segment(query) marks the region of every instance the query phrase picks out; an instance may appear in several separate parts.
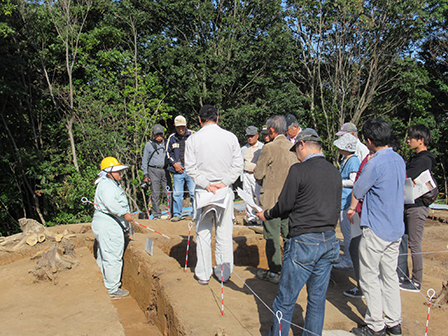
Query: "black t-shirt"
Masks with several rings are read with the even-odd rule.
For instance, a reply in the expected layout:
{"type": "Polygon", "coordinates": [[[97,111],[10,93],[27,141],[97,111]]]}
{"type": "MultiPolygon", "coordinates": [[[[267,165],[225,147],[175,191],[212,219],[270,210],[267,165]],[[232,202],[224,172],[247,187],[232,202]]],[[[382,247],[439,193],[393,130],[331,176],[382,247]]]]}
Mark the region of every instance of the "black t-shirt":
{"type": "MultiPolygon", "coordinates": [[[[428,170],[431,172],[435,168],[436,162],[436,158],[435,154],[427,150],[425,150],[415,154],[410,158],[406,164],[406,173],[407,177],[413,180],[419,176],[423,171],[428,170]]],[[[405,207],[407,208],[425,206],[422,201],[421,198],[417,198],[414,204],[406,204],[405,207]]]]}
{"type": "Polygon", "coordinates": [[[334,230],[339,218],[342,190],[342,181],[341,176],[337,168],[320,155],[309,159],[302,163],[295,163],[290,169],[278,201],[274,207],[268,211],[268,216],[274,218],[278,217],[289,218],[289,237],[294,237],[306,233],[316,233],[334,230]]]}

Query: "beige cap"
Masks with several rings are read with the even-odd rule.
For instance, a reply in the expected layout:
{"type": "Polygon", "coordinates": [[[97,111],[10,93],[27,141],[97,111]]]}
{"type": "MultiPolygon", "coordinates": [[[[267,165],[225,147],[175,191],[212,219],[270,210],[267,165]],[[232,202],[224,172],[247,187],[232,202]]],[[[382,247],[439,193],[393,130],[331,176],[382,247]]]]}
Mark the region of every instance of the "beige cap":
{"type": "Polygon", "coordinates": [[[186,119],[182,116],[180,115],[175,118],[174,123],[175,127],[180,126],[186,126],[187,124],[186,119]]]}

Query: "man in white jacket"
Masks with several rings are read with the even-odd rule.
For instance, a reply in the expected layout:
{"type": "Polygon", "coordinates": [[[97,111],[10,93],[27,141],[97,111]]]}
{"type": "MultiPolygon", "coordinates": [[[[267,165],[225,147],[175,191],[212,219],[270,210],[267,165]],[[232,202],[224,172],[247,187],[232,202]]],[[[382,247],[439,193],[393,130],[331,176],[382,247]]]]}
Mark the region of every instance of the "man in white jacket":
{"type": "Polygon", "coordinates": [[[216,247],[215,256],[216,260],[215,275],[221,279],[221,265],[223,265],[224,281],[227,281],[233,271],[233,203],[234,195],[232,189],[232,185],[241,174],[243,169],[243,161],[239,144],[235,135],[221,128],[217,124],[219,120],[218,110],[210,105],[204,105],[199,112],[199,122],[202,129],[191,135],[186,143],[185,162],[186,174],[192,178],[196,185],[195,194],[195,218],[197,237],[197,264],[195,268],[195,276],[200,284],[207,285],[212,274],[211,245],[212,228],[216,224],[216,247]]]}

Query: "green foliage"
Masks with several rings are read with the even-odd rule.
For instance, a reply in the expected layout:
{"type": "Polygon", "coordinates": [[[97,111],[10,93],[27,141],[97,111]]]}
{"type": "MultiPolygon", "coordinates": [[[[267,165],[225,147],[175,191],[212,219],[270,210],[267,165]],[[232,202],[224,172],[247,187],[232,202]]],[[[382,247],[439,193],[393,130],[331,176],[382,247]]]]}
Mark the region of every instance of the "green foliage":
{"type": "Polygon", "coordinates": [[[11,234],[18,230],[17,219],[26,216],[51,225],[90,220],[94,209],[80,202],[81,197],[93,198],[99,163],[104,156],[114,156],[130,166],[122,184],[130,198],[132,210],[143,209],[141,158],[143,148],[155,123],[162,123],[168,134],[174,130],[173,118],[180,113],[186,117],[190,128],[198,130],[197,111],[205,104],[213,104],[221,110],[220,125],[236,134],[242,145],[246,142],[244,131],[248,125],[262,126],[270,116],[291,113],[297,117],[301,126],[315,128],[322,137],[327,158],[336,161],[337,154],[332,144],[341,122],[353,121],[360,127],[365,120],[374,116],[382,116],[390,122],[401,144],[400,152],[406,159],[411,154],[405,144],[409,124],[423,123],[432,129],[434,140],[432,148],[440,160],[435,173],[441,190],[445,190],[448,142],[444,136],[448,131],[448,52],[447,25],[448,1],[420,1],[277,0],[197,1],[190,0],[50,1],[0,0],[0,148],[1,152],[0,235],[11,234]]]}

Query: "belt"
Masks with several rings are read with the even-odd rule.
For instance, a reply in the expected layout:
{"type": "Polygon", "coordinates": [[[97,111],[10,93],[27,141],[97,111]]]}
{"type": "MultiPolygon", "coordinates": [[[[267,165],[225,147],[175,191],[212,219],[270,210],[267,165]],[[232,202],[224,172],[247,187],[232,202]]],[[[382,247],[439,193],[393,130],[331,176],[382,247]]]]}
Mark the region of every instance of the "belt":
{"type": "Polygon", "coordinates": [[[243,171],[249,174],[254,174],[254,172],[252,171],[245,171],[247,170],[243,171]]]}
{"type": "Polygon", "coordinates": [[[147,166],[151,168],[164,169],[164,166],[158,166],[149,165],[147,166]]]}

